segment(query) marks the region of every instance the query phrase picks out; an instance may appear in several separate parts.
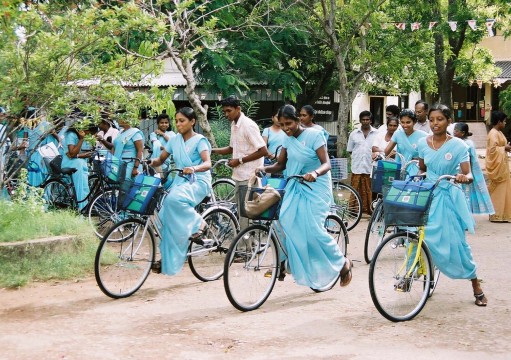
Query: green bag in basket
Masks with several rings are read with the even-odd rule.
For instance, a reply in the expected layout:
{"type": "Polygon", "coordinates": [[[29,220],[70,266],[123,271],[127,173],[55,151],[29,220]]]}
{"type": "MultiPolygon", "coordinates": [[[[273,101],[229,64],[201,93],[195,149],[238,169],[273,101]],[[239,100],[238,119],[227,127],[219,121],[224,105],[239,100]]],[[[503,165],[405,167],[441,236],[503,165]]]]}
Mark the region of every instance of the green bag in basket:
{"type": "MultiPolygon", "coordinates": [[[[155,194],[162,179],[142,174],[138,174],[135,178],[125,195],[122,205],[123,208],[137,213],[144,214],[151,199],[155,194]]],[[[128,179],[127,181],[124,183],[128,183],[128,179]]]]}
{"type": "Polygon", "coordinates": [[[397,207],[417,211],[427,211],[431,202],[433,196],[434,184],[432,182],[409,180],[404,181],[398,180],[394,180],[389,190],[384,199],[384,203],[397,207]]]}

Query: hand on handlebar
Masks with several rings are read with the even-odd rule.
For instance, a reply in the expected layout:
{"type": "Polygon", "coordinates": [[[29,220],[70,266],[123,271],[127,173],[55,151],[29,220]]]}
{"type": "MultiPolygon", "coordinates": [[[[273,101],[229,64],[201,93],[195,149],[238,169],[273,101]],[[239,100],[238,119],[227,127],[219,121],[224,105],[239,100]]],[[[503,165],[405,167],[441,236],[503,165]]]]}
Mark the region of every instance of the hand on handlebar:
{"type": "Polygon", "coordinates": [[[464,174],[458,173],[460,174],[456,174],[455,179],[454,179],[456,183],[460,183],[465,184],[469,183],[473,181],[473,178],[470,176],[464,174]]]}
{"type": "Polygon", "coordinates": [[[310,172],[303,175],[303,180],[304,180],[308,182],[315,182],[317,178],[317,176],[315,172],[310,172]]]}

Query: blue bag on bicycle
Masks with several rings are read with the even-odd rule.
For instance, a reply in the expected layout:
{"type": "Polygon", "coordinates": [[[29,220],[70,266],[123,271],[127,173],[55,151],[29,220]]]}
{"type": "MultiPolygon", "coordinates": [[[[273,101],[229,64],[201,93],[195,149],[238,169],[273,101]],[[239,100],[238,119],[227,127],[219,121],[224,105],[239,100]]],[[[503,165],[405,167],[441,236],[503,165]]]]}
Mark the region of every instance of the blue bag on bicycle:
{"type": "Polygon", "coordinates": [[[382,193],[382,186],[390,186],[394,180],[400,180],[401,163],[396,162],[388,160],[379,160],[375,166],[374,165],[371,177],[371,183],[372,191],[378,193],[382,193]]]}
{"type": "Polygon", "coordinates": [[[113,182],[119,182],[125,178],[126,167],[126,163],[120,159],[108,152],[105,159],[101,164],[101,168],[102,172],[105,177],[113,182]]]}
{"type": "Polygon", "coordinates": [[[127,180],[122,184],[121,191],[122,200],[121,203],[121,209],[126,210],[141,214],[145,214],[148,207],[160,184],[161,180],[160,178],[140,174],[135,177],[134,181],[127,180]]]}
{"type": "Polygon", "coordinates": [[[406,180],[408,181],[395,180],[384,196],[384,220],[386,225],[419,226],[426,225],[429,207],[433,196],[434,182],[416,181],[406,180]]]}

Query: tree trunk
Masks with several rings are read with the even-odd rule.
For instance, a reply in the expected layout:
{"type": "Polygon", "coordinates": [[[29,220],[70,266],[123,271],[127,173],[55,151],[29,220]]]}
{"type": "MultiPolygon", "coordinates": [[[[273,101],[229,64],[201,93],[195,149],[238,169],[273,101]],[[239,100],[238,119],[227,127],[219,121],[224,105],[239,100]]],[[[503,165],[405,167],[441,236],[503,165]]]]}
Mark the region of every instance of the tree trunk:
{"type": "Polygon", "coordinates": [[[186,81],[185,92],[192,108],[196,112],[198,122],[203,131],[204,135],[210,142],[212,147],[217,147],[216,141],[208,120],[207,119],[207,109],[203,106],[199,97],[195,92],[196,82],[191,63],[188,59],[179,58],[171,52],[171,57],[186,81]]]}

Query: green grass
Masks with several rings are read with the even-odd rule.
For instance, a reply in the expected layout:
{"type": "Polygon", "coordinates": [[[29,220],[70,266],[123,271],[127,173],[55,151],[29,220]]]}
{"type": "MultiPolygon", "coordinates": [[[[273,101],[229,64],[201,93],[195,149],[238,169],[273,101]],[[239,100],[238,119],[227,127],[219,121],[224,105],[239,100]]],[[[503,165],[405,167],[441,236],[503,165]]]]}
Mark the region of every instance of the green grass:
{"type": "Polygon", "coordinates": [[[0,287],[19,287],[34,281],[62,280],[79,278],[92,273],[95,253],[99,243],[86,219],[70,211],[44,212],[40,209],[17,203],[0,201],[0,242],[26,241],[41,238],[62,235],[76,235],[76,240],[64,247],[44,246],[33,246],[28,250],[11,247],[0,249],[0,287]]]}

